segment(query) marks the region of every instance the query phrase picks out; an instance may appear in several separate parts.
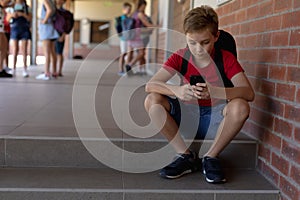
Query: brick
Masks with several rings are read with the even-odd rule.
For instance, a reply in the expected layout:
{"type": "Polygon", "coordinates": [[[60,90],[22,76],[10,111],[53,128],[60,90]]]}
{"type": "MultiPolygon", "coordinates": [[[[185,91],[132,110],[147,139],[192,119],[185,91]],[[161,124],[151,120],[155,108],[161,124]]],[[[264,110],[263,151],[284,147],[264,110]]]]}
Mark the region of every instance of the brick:
{"type": "Polygon", "coordinates": [[[257,42],[257,35],[250,35],[252,36],[248,36],[244,38],[244,46],[247,48],[252,48],[257,47],[258,43],[257,42]]]}
{"type": "Polygon", "coordinates": [[[272,14],[274,9],[274,5],[272,1],[264,1],[266,2],[261,2],[259,5],[259,17],[262,17],[272,14]]]}
{"type": "Polygon", "coordinates": [[[295,95],[296,89],[295,85],[287,84],[285,84],[277,83],[276,88],[276,96],[279,98],[284,99],[290,101],[294,101],[295,99],[295,95]]]}
{"type": "Polygon", "coordinates": [[[250,23],[250,33],[256,33],[265,32],[267,27],[268,27],[267,22],[266,24],[266,19],[260,19],[255,21],[254,21],[250,23]]]}
{"type": "MultiPolygon", "coordinates": [[[[268,108],[268,105],[271,103],[272,99],[269,97],[264,95],[258,94],[256,94],[255,99],[253,103],[256,107],[261,108],[268,108]]],[[[268,110],[270,109],[266,109],[268,110]]]]}
{"type": "Polygon", "coordinates": [[[274,3],[274,12],[278,12],[276,13],[292,9],[292,4],[293,6],[292,2],[293,4],[292,0],[275,0],[274,3]]]}
{"type": "Polygon", "coordinates": [[[221,7],[217,7],[215,10],[217,13],[219,17],[219,19],[225,14],[224,11],[224,6],[219,6],[221,7]]]}
{"type": "Polygon", "coordinates": [[[285,106],[285,110],[284,117],[290,120],[292,120],[296,122],[299,122],[300,121],[300,117],[299,112],[300,114],[300,108],[293,105],[286,104],[285,106]]]}
{"type": "Polygon", "coordinates": [[[271,38],[272,42],[272,46],[288,46],[289,44],[289,31],[280,31],[276,32],[273,32],[271,38]]]}
{"type": "Polygon", "coordinates": [[[263,31],[269,31],[280,30],[282,26],[282,17],[280,14],[279,16],[275,16],[269,17],[265,19],[263,19],[266,25],[265,26],[265,30],[263,31]]]}
{"type": "Polygon", "coordinates": [[[300,29],[295,29],[297,30],[291,30],[290,43],[291,46],[299,46],[300,44],[300,29]]]}
{"type": "Polygon", "coordinates": [[[283,64],[288,64],[297,65],[298,59],[298,48],[293,48],[291,49],[279,49],[279,56],[278,63],[283,64]]]}
{"type": "Polygon", "coordinates": [[[256,78],[266,78],[268,77],[268,73],[269,69],[268,65],[264,64],[256,64],[255,67],[255,74],[256,78]]]}
{"type": "Polygon", "coordinates": [[[262,34],[260,38],[257,38],[261,40],[258,40],[259,45],[257,46],[263,47],[267,47],[271,46],[271,35],[273,34],[269,33],[266,33],[262,34]]]}
{"type": "Polygon", "coordinates": [[[269,77],[267,78],[271,79],[283,81],[286,80],[287,68],[284,66],[270,66],[269,69],[269,77]]]}
{"type": "Polygon", "coordinates": [[[291,139],[292,135],[293,126],[292,124],[288,122],[283,119],[275,118],[274,129],[275,132],[282,135],[283,136],[291,139]]]}
{"type": "Polygon", "coordinates": [[[261,157],[266,160],[267,163],[270,163],[271,159],[271,153],[270,149],[265,146],[261,145],[260,144],[258,151],[258,156],[261,157]]]}
{"type": "Polygon", "coordinates": [[[294,7],[295,9],[300,7],[300,1],[296,0],[294,0],[294,7]]]}
{"type": "Polygon", "coordinates": [[[246,16],[248,20],[251,19],[253,20],[254,19],[259,17],[259,11],[258,13],[259,7],[259,5],[254,5],[256,6],[253,6],[247,9],[247,14],[246,16]]]}
{"type": "Polygon", "coordinates": [[[268,96],[274,96],[275,94],[275,83],[271,82],[267,80],[263,80],[262,79],[261,84],[258,90],[260,90],[258,91],[268,96]]]}
{"type": "Polygon", "coordinates": [[[285,28],[296,27],[300,26],[300,11],[296,11],[288,13],[287,13],[282,16],[282,28],[285,28]]]}
{"type": "MultiPolygon", "coordinates": [[[[236,12],[235,13],[235,21],[236,23],[245,21],[247,18],[247,14],[246,16],[247,12],[246,14],[245,10],[240,10],[236,12]]],[[[234,1],[237,2],[239,1],[234,1]]]]}
{"type": "Polygon", "coordinates": [[[253,22],[247,22],[242,24],[241,25],[240,34],[249,34],[251,29],[250,24],[253,22]]]}
{"type": "Polygon", "coordinates": [[[246,75],[251,76],[255,76],[255,74],[256,68],[254,64],[248,63],[240,63],[245,71],[246,75]]]}
{"type": "Polygon", "coordinates": [[[252,6],[252,5],[257,3],[259,1],[257,0],[242,0],[241,3],[241,7],[245,8],[246,7],[252,6]]]}
{"type": "MultiPolygon", "coordinates": [[[[229,28],[231,29],[227,31],[230,32],[233,36],[234,38],[236,34],[237,36],[240,32],[240,25],[238,24],[236,25],[234,25],[229,28]]],[[[240,47],[237,43],[237,48],[239,48],[240,47]]]]}
{"type": "Polygon", "coordinates": [[[240,9],[241,9],[241,1],[233,1],[231,2],[232,10],[232,11],[236,11],[240,9]]]}
{"type": "Polygon", "coordinates": [[[267,130],[264,134],[264,141],[263,139],[264,144],[268,144],[269,145],[273,148],[274,148],[278,151],[280,151],[281,147],[282,140],[281,139],[281,138],[274,134],[268,131],[267,130]]]}
{"type": "Polygon", "coordinates": [[[250,118],[258,124],[259,124],[263,127],[267,129],[272,129],[273,127],[273,117],[270,113],[261,111],[261,110],[256,109],[252,108],[250,114],[250,118]]]}
{"type": "Polygon", "coordinates": [[[295,127],[294,132],[294,137],[296,141],[300,143],[300,127],[295,127]]]}
{"type": "Polygon", "coordinates": [[[230,3],[226,3],[228,4],[223,5],[223,10],[224,14],[227,14],[232,12],[232,4],[230,3]]]}
{"type": "Polygon", "coordinates": [[[260,62],[273,63],[277,63],[278,61],[278,50],[276,49],[264,49],[260,52],[257,53],[260,53],[258,57],[258,61],[260,62]]]}
{"type": "Polygon", "coordinates": [[[300,83],[300,68],[298,67],[288,67],[287,70],[287,80],[290,82],[295,82],[300,83]]]}
{"type": "Polygon", "coordinates": [[[299,103],[300,103],[300,88],[298,88],[296,95],[296,102],[299,103]]]}
{"type": "Polygon", "coordinates": [[[290,167],[289,161],[288,161],[282,157],[273,152],[272,155],[272,166],[274,166],[276,168],[282,173],[287,176],[288,176],[289,172],[289,165],[290,167]]]}
{"type": "Polygon", "coordinates": [[[296,182],[300,185],[300,168],[293,165],[291,168],[291,173],[290,177],[296,182]]]}
{"type": "Polygon", "coordinates": [[[223,27],[224,26],[232,24],[234,17],[235,19],[235,15],[233,12],[232,14],[224,16],[220,19],[220,25],[221,23],[223,27]]]}
{"type": "Polygon", "coordinates": [[[276,115],[278,116],[282,116],[283,118],[284,113],[285,105],[284,103],[278,100],[272,99],[272,101],[270,101],[270,105],[268,106],[270,110],[271,113],[276,115]]]}
{"type": "Polygon", "coordinates": [[[277,100],[276,100],[264,95],[256,94],[256,95],[255,99],[253,103],[256,107],[260,108],[264,108],[264,110],[273,114],[279,116],[283,117],[284,113],[285,104],[277,100]]]}
{"type": "Polygon", "coordinates": [[[269,179],[277,186],[279,185],[279,177],[278,173],[274,171],[271,167],[262,161],[263,160],[258,159],[258,167],[263,174],[269,179]]]}
{"type": "Polygon", "coordinates": [[[299,192],[296,186],[288,180],[281,176],[280,179],[280,185],[281,191],[285,194],[290,198],[293,200],[299,199],[300,198],[299,193],[299,192]]]}
{"type": "Polygon", "coordinates": [[[259,126],[255,123],[254,123],[249,120],[247,121],[246,122],[243,127],[243,132],[244,132],[250,135],[254,138],[258,140],[258,141],[262,141],[263,136],[264,132],[264,128],[259,126]]]}
{"type": "Polygon", "coordinates": [[[290,159],[297,163],[300,163],[300,151],[299,147],[294,146],[296,145],[291,144],[284,140],[283,141],[282,146],[282,150],[281,150],[283,155],[287,157],[287,159],[290,159]]]}

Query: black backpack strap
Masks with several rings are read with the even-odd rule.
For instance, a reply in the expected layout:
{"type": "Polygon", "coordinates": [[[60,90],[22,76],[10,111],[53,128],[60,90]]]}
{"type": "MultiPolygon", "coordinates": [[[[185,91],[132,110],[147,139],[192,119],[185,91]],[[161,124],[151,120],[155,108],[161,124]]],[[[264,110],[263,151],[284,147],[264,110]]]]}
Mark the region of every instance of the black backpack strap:
{"type": "Polygon", "coordinates": [[[214,48],[222,49],[226,50],[230,52],[237,58],[237,52],[235,40],[231,34],[223,30],[219,30],[220,34],[218,39],[214,46],[216,47],[214,48]]]}
{"type": "Polygon", "coordinates": [[[186,52],[185,52],[183,57],[182,58],[182,64],[180,72],[180,73],[183,77],[187,72],[188,63],[191,55],[191,53],[189,49],[188,48],[186,52]]]}
{"type": "Polygon", "coordinates": [[[222,54],[221,49],[217,48],[215,48],[215,52],[214,61],[219,71],[224,84],[224,87],[234,87],[234,86],[230,79],[226,76],[224,68],[223,58],[222,54]]]}

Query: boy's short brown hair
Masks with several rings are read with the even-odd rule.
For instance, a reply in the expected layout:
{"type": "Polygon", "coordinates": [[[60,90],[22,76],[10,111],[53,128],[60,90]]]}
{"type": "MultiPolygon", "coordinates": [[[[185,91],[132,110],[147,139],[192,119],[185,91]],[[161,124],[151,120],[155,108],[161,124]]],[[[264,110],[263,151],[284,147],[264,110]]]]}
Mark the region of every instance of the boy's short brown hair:
{"type": "Polygon", "coordinates": [[[203,5],[203,6],[192,9],[185,17],[183,27],[185,35],[187,33],[191,33],[199,31],[205,29],[209,29],[212,34],[216,36],[218,32],[218,24],[219,24],[218,20],[218,16],[214,9],[206,5],[203,5]]]}
{"type": "Polygon", "coordinates": [[[130,3],[126,2],[123,3],[123,8],[130,7],[131,9],[132,5],[130,3]]]}

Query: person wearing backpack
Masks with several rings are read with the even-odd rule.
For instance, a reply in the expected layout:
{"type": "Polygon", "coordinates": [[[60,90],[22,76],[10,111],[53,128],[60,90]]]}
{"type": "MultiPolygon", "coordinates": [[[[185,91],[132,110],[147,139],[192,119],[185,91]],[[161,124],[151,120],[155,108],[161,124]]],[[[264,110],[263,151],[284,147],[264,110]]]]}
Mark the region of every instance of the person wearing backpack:
{"type": "Polygon", "coordinates": [[[119,70],[118,75],[123,76],[125,73],[124,69],[125,59],[126,56],[128,51],[128,45],[127,41],[122,34],[122,24],[125,19],[129,17],[130,17],[130,15],[132,7],[130,3],[126,2],[124,4],[123,2],[122,13],[124,13],[120,16],[116,18],[116,24],[115,24],[118,35],[119,33],[120,43],[120,50],[121,54],[119,58],[119,70]]]}
{"type": "MultiPolygon", "coordinates": [[[[67,33],[63,32],[58,34],[60,34],[60,36],[55,42],[55,51],[57,56],[58,70],[58,76],[63,77],[62,71],[63,67],[64,59],[63,53],[65,41],[65,38],[67,33]]],[[[66,2],[66,0],[56,0],[56,9],[61,11],[63,12],[67,10],[63,8],[63,6],[66,2]]]]}
{"type": "Polygon", "coordinates": [[[145,9],[148,3],[144,0],[139,0],[136,11],[133,13],[132,17],[135,21],[134,26],[134,36],[132,39],[128,40],[128,54],[126,64],[126,70],[129,76],[130,75],[132,74],[131,68],[136,62],[141,60],[145,55],[145,48],[144,44],[143,39],[141,36],[143,27],[156,27],[151,23],[149,22],[147,17],[145,14],[145,9]],[[136,48],[137,52],[137,55],[133,56],[133,53],[136,48]]]}
{"type": "Polygon", "coordinates": [[[41,80],[46,80],[46,81],[51,79],[51,74],[55,79],[57,76],[57,68],[56,70],[57,62],[57,57],[55,51],[55,41],[59,38],[59,34],[55,29],[53,23],[54,16],[55,12],[56,9],[54,0],[43,0],[42,8],[41,13],[41,20],[39,26],[39,38],[43,43],[43,47],[45,59],[45,65],[44,72],[36,77],[36,79],[41,80]],[[52,75],[50,69],[50,68],[50,64],[52,64],[52,75]]]}
{"type": "Polygon", "coordinates": [[[23,57],[23,67],[24,65],[23,73],[23,77],[25,78],[29,77],[28,71],[27,68],[27,60],[28,42],[31,38],[30,24],[32,17],[31,10],[28,5],[27,6],[26,0],[16,0],[11,10],[12,11],[11,13],[7,13],[7,20],[10,21],[10,29],[11,27],[10,40],[12,41],[13,59],[13,73],[15,73],[18,53],[19,53],[19,41],[21,41],[21,49],[23,57]]]}
{"type": "Polygon", "coordinates": [[[218,40],[220,32],[218,29],[218,18],[217,13],[210,7],[205,5],[192,9],[185,17],[183,27],[187,42],[187,48],[181,49],[171,55],[164,65],[151,79],[146,85],[145,90],[149,93],[145,100],[145,108],[151,119],[158,127],[162,127],[161,132],[167,139],[174,148],[177,154],[173,162],[160,170],[160,176],[164,178],[174,179],[180,177],[185,174],[202,170],[206,181],[209,183],[225,183],[226,179],[218,156],[240,131],[248,117],[250,112],[249,101],[253,101],[254,97],[254,92],[241,66],[234,55],[229,51],[222,49],[215,45],[218,40]],[[210,136],[214,141],[211,146],[201,159],[199,157],[199,148],[195,150],[188,146],[183,139],[182,134],[191,133],[192,130],[194,139],[203,139],[210,136]],[[167,82],[176,74],[183,74],[181,85],[172,85],[167,82]],[[183,66],[187,67],[182,71],[183,66]]]}

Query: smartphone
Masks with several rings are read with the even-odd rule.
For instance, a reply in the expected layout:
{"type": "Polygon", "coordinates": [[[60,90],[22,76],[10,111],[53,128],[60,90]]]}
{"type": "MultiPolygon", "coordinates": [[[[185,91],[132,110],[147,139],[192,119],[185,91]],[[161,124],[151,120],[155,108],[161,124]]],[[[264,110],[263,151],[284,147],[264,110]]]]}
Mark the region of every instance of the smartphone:
{"type": "Polygon", "coordinates": [[[190,84],[192,85],[196,85],[198,83],[205,83],[205,81],[202,76],[198,75],[191,75],[190,78],[190,84]]]}

